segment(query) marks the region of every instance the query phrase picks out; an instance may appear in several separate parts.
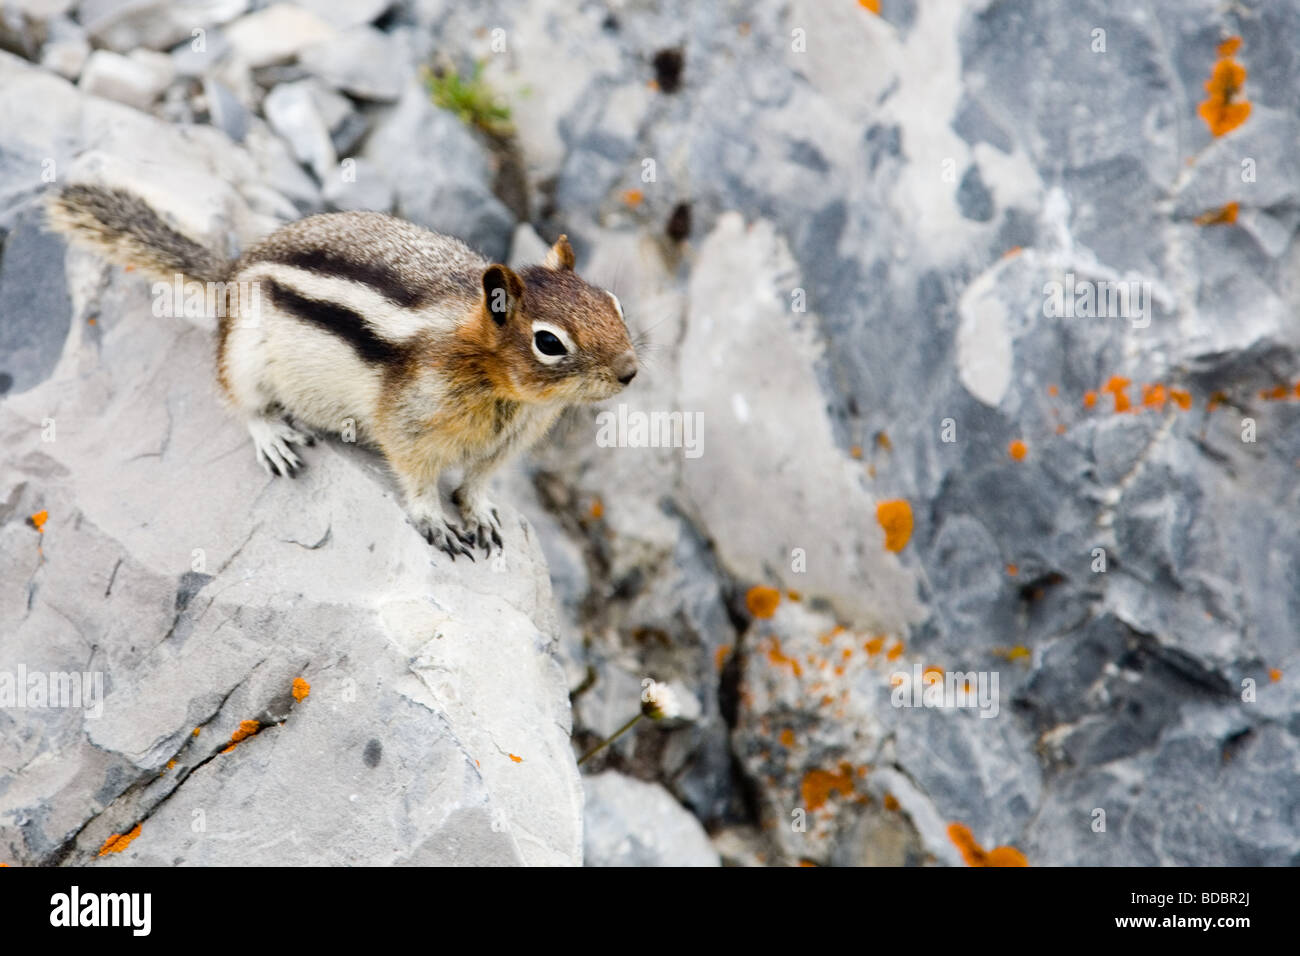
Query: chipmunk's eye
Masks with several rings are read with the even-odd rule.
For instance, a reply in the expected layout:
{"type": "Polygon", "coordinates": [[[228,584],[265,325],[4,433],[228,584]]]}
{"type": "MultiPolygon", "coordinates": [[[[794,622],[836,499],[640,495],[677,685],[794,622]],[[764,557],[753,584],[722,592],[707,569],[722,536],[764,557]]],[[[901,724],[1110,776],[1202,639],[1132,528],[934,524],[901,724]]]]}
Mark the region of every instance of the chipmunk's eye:
{"type": "Polygon", "coordinates": [[[538,351],[547,356],[561,356],[567,354],[567,349],[557,336],[547,330],[540,330],[535,333],[534,342],[538,351]]]}

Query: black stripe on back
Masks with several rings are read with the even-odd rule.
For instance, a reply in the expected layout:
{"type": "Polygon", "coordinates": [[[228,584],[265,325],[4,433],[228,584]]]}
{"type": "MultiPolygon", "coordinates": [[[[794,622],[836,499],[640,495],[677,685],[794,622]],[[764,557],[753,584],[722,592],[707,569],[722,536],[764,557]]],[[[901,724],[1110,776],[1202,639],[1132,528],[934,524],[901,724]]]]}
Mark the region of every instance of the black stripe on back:
{"type": "Polygon", "coordinates": [[[272,302],[276,307],[342,339],[366,362],[372,364],[389,364],[401,360],[405,354],[405,348],[400,344],[391,342],[378,335],[356,311],[338,304],[307,298],[276,281],[264,279],[272,302]]]}
{"type": "Polygon", "coordinates": [[[423,297],[422,291],[404,284],[398,274],[386,265],[361,262],[346,258],[329,250],[317,248],[282,252],[274,255],[267,260],[274,263],[299,268],[322,275],[347,279],[366,285],[397,305],[408,308],[417,305],[423,297]]]}

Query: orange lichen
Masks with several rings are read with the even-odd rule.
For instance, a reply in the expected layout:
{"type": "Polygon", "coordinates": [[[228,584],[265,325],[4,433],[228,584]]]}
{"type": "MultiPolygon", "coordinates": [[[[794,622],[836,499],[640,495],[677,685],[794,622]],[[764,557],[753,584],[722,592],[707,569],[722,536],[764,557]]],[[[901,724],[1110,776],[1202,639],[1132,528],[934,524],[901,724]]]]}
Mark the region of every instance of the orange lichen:
{"type": "Polygon", "coordinates": [[[795,736],[792,729],[787,728],[781,732],[779,739],[782,745],[788,748],[792,748],[795,743],[795,736]]]}
{"type": "Polygon", "coordinates": [[[1195,225],[1204,226],[1222,224],[1232,224],[1236,222],[1239,211],[1239,203],[1234,201],[1228,203],[1221,207],[1202,214],[1194,219],[1195,225]]]}
{"type": "Polygon", "coordinates": [[[1224,135],[1244,123],[1251,113],[1252,105],[1249,100],[1239,97],[1247,77],[1247,71],[1244,66],[1232,58],[1240,45],[1240,37],[1233,37],[1221,44],[1218,49],[1220,57],[1213,67],[1210,77],[1204,85],[1208,98],[1198,105],[1198,114],[1206,122],[1212,136],[1217,137],[1224,135]]]}
{"type": "Polygon", "coordinates": [[[1006,573],[1010,576],[1016,576],[1018,573],[1018,565],[1009,562],[1006,566],[1006,573]]]}
{"type": "Polygon", "coordinates": [[[628,189],[623,192],[622,197],[622,201],[628,206],[634,208],[640,205],[644,199],[644,195],[642,191],[638,189],[628,189]]]}
{"type": "Polygon", "coordinates": [[[780,592],[774,588],[762,586],[755,586],[748,590],[746,597],[746,605],[750,613],[755,617],[763,619],[771,619],[780,603],[781,597],[780,592]]]}
{"type": "Polygon", "coordinates": [[[1059,424],[1055,426],[1054,431],[1056,435],[1062,435],[1066,433],[1067,427],[1063,424],[1059,424]]]}
{"type": "Polygon", "coordinates": [[[1008,447],[1008,454],[1014,460],[1019,461],[1023,461],[1027,453],[1027,446],[1023,440],[1017,439],[1011,442],[1008,447]]]}
{"type": "Polygon", "coordinates": [[[44,525],[48,518],[48,510],[42,510],[30,516],[28,520],[35,528],[38,532],[43,533],[44,525]]]}
{"type": "Polygon", "coordinates": [[[880,13],[881,0],[859,0],[859,4],[865,9],[877,15],[881,14],[880,13]]]}
{"type": "Polygon", "coordinates": [[[1054,385],[1049,385],[1047,390],[1050,397],[1055,397],[1058,395],[1059,391],[1058,386],[1054,385]]]}
{"type": "Polygon", "coordinates": [[[1002,259],[1010,258],[1018,255],[1023,251],[1021,246],[1017,245],[1010,248],[1005,252],[1003,254],[1002,259]]]}
{"type": "Polygon", "coordinates": [[[509,753],[508,756],[511,761],[517,763],[521,763],[523,760],[523,758],[512,753],[509,753]]]}
{"type": "Polygon", "coordinates": [[[1275,683],[1279,682],[1282,679],[1283,673],[1280,669],[1274,668],[1269,670],[1269,676],[1270,682],[1275,683]]]}
{"type": "Polygon", "coordinates": [[[969,828],[963,824],[955,822],[948,825],[947,832],[949,838],[959,850],[968,866],[977,867],[1005,867],[1028,866],[1027,860],[1019,850],[1009,846],[1000,846],[986,852],[974,838],[969,828]]]}
{"type": "Polygon", "coordinates": [[[883,804],[886,810],[891,811],[896,811],[900,808],[899,800],[890,793],[886,793],[883,799],[883,804]]]}
{"type": "Polygon", "coordinates": [[[863,455],[863,448],[859,445],[855,445],[850,448],[850,456],[855,459],[861,459],[863,455]]]}
{"type": "Polygon", "coordinates": [[[906,500],[899,499],[879,502],[877,506],[877,519],[886,534],[885,546],[888,551],[899,552],[907,545],[913,530],[913,517],[910,505],[906,500]]]}
{"type": "Polygon", "coordinates": [[[1096,404],[1098,396],[1096,391],[1088,390],[1085,394],[1083,400],[1084,406],[1089,409],[1093,408],[1096,404]]]}
{"type": "Polygon", "coordinates": [[[599,496],[593,499],[588,512],[588,515],[591,520],[600,520],[604,514],[604,508],[603,501],[599,496]]]}
{"type": "Polygon", "coordinates": [[[780,642],[777,638],[773,637],[771,647],[767,653],[768,660],[775,666],[779,666],[790,665],[795,676],[802,677],[802,668],[797,659],[791,657],[787,657],[782,651],[780,642]]]}
{"type": "Polygon", "coordinates": [[[873,656],[881,652],[883,648],[885,640],[884,636],[877,636],[867,640],[864,644],[864,648],[868,654],[873,656]]]}
{"type": "Polygon", "coordinates": [[[192,732],[192,737],[197,737],[200,735],[201,729],[200,727],[195,727],[192,732]]]}
{"type": "Polygon", "coordinates": [[[996,647],[991,650],[993,654],[1008,661],[1014,661],[1020,659],[1027,659],[1031,657],[1032,653],[1028,648],[1023,645],[1018,645],[1008,648],[996,647]]]}
{"type": "Polygon", "coordinates": [[[141,834],[142,824],[138,822],[133,829],[124,834],[112,834],[105,841],[98,853],[101,857],[109,853],[121,853],[141,834]]]}
{"type": "Polygon", "coordinates": [[[240,722],[239,728],[232,733],[229,746],[220,752],[224,754],[232,752],[241,741],[257,733],[261,726],[259,722],[255,720],[245,720],[240,722]]]}
{"type": "Polygon", "coordinates": [[[888,435],[885,431],[880,431],[875,436],[876,444],[881,448],[887,451],[892,450],[892,442],[888,435]]]}
{"type": "Polygon", "coordinates": [[[1181,389],[1171,388],[1169,392],[1171,398],[1181,409],[1185,411],[1190,409],[1192,402],[1192,398],[1189,392],[1181,389]]]}
{"type": "Polygon", "coordinates": [[[1125,390],[1131,383],[1129,379],[1119,376],[1112,376],[1101,390],[1112,394],[1115,404],[1115,412],[1120,413],[1126,411],[1132,406],[1125,390]]]}
{"type": "Polygon", "coordinates": [[[1211,412],[1220,405],[1228,402],[1228,397],[1224,391],[1215,391],[1209,397],[1207,404],[1207,412],[1211,412]]]}
{"type": "Polygon", "coordinates": [[[174,758],[169,760],[165,768],[169,770],[174,768],[178,761],[174,758]]]}
{"type": "Polygon", "coordinates": [[[904,644],[900,641],[889,648],[886,654],[886,658],[891,661],[898,659],[904,653],[904,644]]]}
{"type": "Polygon", "coordinates": [[[1168,400],[1168,394],[1164,386],[1158,383],[1156,384],[1146,385],[1142,386],[1142,401],[1144,406],[1148,407],[1163,408],[1168,400]]]}
{"type": "Polygon", "coordinates": [[[732,645],[723,645],[716,650],[715,655],[715,668],[720,671],[724,668],[727,661],[732,651],[732,645]]]}
{"type": "Polygon", "coordinates": [[[797,602],[802,601],[802,596],[801,592],[793,590],[786,591],[786,596],[792,601],[797,602]]]}
{"type": "Polygon", "coordinates": [[[293,682],[292,687],[292,695],[296,701],[300,703],[309,696],[311,690],[311,686],[306,680],[301,677],[296,677],[293,682]]]}
{"type": "Polygon", "coordinates": [[[805,775],[801,784],[801,791],[804,807],[811,812],[818,810],[826,804],[832,792],[838,792],[840,796],[846,798],[854,794],[853,766],[847,762],[840,762],[838,773],[814,768],[805,775]]]}

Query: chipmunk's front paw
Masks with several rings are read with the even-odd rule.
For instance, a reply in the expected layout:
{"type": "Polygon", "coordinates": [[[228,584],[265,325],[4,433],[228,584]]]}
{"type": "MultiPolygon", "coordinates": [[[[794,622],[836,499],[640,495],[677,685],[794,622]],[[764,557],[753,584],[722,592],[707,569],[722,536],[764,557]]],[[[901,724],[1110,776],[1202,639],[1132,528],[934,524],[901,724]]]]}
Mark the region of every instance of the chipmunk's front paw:
{"type": "Polygon", "coordinates": [[[472,545],[482,548],[485,555],[490,555],[494,547],[499,550],[503,550],[500,519],[497,510],[486,500],[463,499],[459,494],[452,497],[460,509],[464,530],[461,539],[472,545]]]}
{"type": "Polygon", "coordinates": [[[459,532],[446,522],[441,514],[427,513],[414,513],[409,516],[410,522],[427,543],[445,552],[454,560],[460,555],[468,556],[473,562],[473,555],[465,545],[473,545],[473,540],[459,532]]]}

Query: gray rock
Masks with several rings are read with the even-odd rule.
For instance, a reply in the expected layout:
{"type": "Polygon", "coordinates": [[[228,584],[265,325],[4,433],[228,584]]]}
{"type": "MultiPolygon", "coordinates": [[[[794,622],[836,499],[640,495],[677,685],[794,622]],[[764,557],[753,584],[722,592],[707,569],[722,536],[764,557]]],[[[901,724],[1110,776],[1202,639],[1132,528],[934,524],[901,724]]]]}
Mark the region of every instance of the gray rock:
{"type": "Polygon", "coordinates": [[[337,163],[328,127],[318,111],[312,89],[308,84],[286,83],[277,86],[269,92],[263,103],[263,110],[273,129],[287,140],[296,157],[311,168],[319,181],[324,182],[334,169],[337,163]]]}
{"type": "Polygon", "coordinates": [[[393,112],[379,122],[367,140],[363,155],[384,171],[396,194],[398,215],[432,230],[456,236],[489,257],[500,261],[506,254],[514,224],[513,217],[491,191],[491,161],[486,150],[453,115],[432,105],[426,92],[418,83],[410,82],[393,112]]]}
{"type": "Polygon", "coordinates": [[[307,10],[290,3],[276,3],[240,17],[227,27],[224,33],[235,55],[250,68],[258,68],[291,60],[307,47],[329,40],[337,35],[337,31],[324,20],[307,10]]]}
{"type": "Polygon", "coordinates": [[[698,821],[659,785],[634,779],[612,771],[583,778],[585,797],[584,865],[595,867],[715,867],[720,865],[718,855],[698,821]]]}
{"type": "Polygon", "coordinates": [[[79,87],[89,94],[115,100],[141,110],[147,110],[171,81],[174,72],[169,57],[146,50],[135,50],[128,57],[106,50],[96,50],[90,56],[80,76],[79,87]]]}
{"type": "Polygon", "coordinates": [[[40,61],[42,66],[67,79],[75,81],[80,74],[90,54],[90,47],[83,29],[78,25],[67,19],[58,19],[49,23],[47,31],[47,39],[41,50],[40,61]]]}
{"type": "Polygon", "coordinates": [[[371,162],[363,158],[349,158],[342,161],[338,168],[325,178],[323,186],[323,197],[330,208],[337,210],[367,210],[391,213],[394,201],[393,190],[379,169],[371,162]]]}
{"type": "Polygon", "coordinates": [[[347,30],[354,27],[372,23],[385,13],[394,4],[393,0],[296,0],[298,6],[305,8],[340,30],[347,30]]]}
{"type": "Polygon", "coordinates": [[[122,54],[141,47],[157,50],[167,49],[184,40],[193,40],[198,30],[200,36],[215,25],[227,22],[243,13],[249,6],[248,0],[116,0],[84,0],[79,6],[79,19],[96,45],[122,54]]]}
{"type": "Polygon", "coordinates": [[[361,99],[389,102],[398,100],[414,71],[403,37],[381,32],[368,26],[360,26],[302,50],[297,58],[303,67],[329,84],[361,99]]]}
{"type": "Polygon", "coordinates": [[[63,242],[44,229],[43,212],[38,205],[30,205],[19,214],[15,226],[4,239],[3,256],[0,260],[0,313],[5,319],[0,325],[0,394],[23,392],[45,380],[54,369],[61,355],[63,342],[68,333],[71,304],[62,278],[64,265],[63,242]]]}
{"type": "Polygon", "coordinates": [[[249,112],[230,89],[224,84],[212,78],[204,78],[203,87],[211,124],[221,130],[235,142],[243,142],[248,131],[250,116],[249,112]]]}

